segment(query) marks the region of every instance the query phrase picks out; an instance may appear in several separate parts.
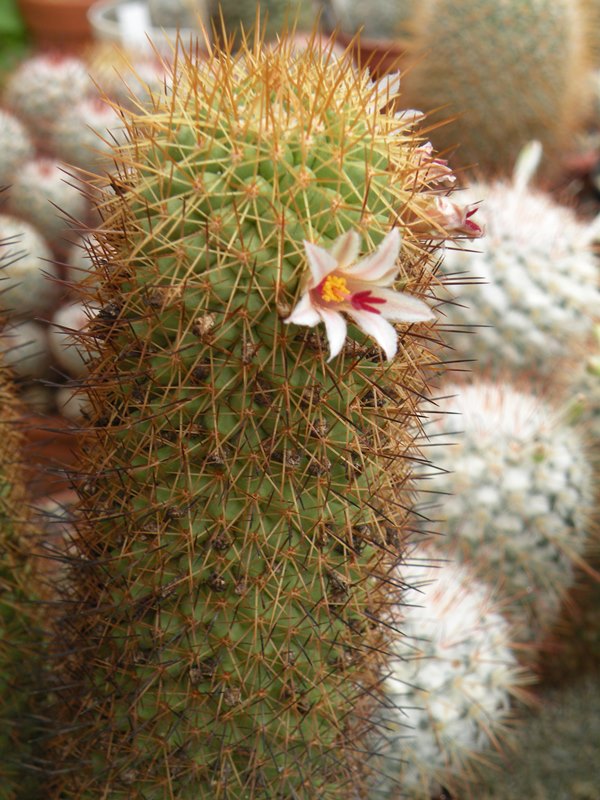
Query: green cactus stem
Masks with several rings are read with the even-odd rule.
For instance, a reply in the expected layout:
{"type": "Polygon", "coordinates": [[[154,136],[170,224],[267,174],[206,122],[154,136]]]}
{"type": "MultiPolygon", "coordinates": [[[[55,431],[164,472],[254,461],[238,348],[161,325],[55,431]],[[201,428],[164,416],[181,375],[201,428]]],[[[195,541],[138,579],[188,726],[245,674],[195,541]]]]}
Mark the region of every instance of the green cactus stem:
{"type": "Polygon", "coordinates": [[[392,499],[391,462],[405,463],[417,398],[426,391],[431,327],[409,322],[430,319],[435,260],[429,242],[445,235],[436,199],[450,171],[425,151],[410,119],[393,113],[396,80],[376,84],[314,44],[300,54],[287,39],[273,50],[247,45],[237,56],[215,49],[205,63],[181,54],[167,94],[153,97],[153,112],[134,114],[128,123],[131,143],[112,154],[121,166],[102,208],[104,220],[91,247],[100,285],[98,318],[83,340],[100,351],[84,381],[93,423],[80,465],[80,532],[64,587],[65,614],[57,633],[71,655],[57,669],[65,685],[58,704],[66,732],[54,742],[54,757],[62,766],[49,797],[84,800],[224,800],[228,798],[347,798],[365,783],[369,709],[377,701],[390,631],[381,616],[401,590],[389,576],[400,552],[405,513],[392,499]],[[394,444],[387,426],[394,418],[398,435],[394,444]],[[395,361],[382,361],[379,343],[395,361]]]}

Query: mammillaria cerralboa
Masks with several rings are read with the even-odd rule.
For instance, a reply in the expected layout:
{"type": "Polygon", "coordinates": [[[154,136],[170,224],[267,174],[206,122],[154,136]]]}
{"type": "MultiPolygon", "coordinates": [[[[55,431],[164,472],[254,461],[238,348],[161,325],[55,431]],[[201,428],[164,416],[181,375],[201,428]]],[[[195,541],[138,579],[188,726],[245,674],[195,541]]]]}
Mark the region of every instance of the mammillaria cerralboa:
{"type": "Polygon", "coordinates": [[[131,787],[158,800],[247,797],[344,798],[367,780],[363,749],[371,729],[370,716],[391,631],[382,616],[397,594],[386,577],[400,556],[395,542],[406,512],[391,531],[385,498],[395,496],[390,461],[407,466],[417,399],[426,391],[428,368],[436,359],[422,333],[434,329],[436,255],[431,243],[457,233],[476,233],[470,210],[443,204],[451,173],[415,132],[416,116],[394,112],[397,76],[376,83],[313,41],[302,51],[286,38],[270,50],[248,40],[237,55],[215,48],[204,61],[182,52],[166,94],[153,97],[152,107],[123,113],[131,142],[110,153],[118,166],[101,201],[102,221],[91,249],[99,283],[100,309],[89,333],[98,352],[80,383],[88,398],[93,442],[84,452],[80,469],[94,478],[80,486],[81,530],[73,536],[76,555],[65,568],[64,613],[55,634],[69,645],[69,662],[56,665],[64,691],[57,702],[62,728],[52,752],[70,756],[48,792],[52,798],[98,791],[119,800],[131,797],[131,787]],[[390,439],[386,413],[396,418],[398,438],[390,439]],[[74,742],[72,719],[81,723],[74,742]]]}

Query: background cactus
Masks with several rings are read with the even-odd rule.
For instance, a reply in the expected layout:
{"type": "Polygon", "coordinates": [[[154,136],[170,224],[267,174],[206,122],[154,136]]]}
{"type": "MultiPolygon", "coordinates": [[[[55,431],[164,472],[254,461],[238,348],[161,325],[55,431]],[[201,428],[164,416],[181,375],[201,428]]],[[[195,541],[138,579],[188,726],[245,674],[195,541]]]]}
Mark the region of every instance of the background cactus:
{"type": "Polygon", "coordinates": [[[587,84],[585,77],[589,61],[584,18],[578,3],[567,0],[422,0],[414,20],[414,66],[406,73],[404,101],[408,106],[439,113],[430,118],[438,122],[453,117],[453,122],[434,131],[434,143],[440,149],[459,147],[454,157],[463,166],[478,165],[482,171],[494,173],[510,169],[520,149],[533,138],[543,142],[549,165],[558,157],[585,116],[587,84]]]}
{"type": "Polygon", "coordinates": [[[567,683],[559,690],[554,690],[543,696],[537,713],[532,713],[528,720],[521,723],[514,751],[511,755],[509,763],[495,763],[493,768],[486,771],[485,788],[481,788],[479,796],[485,800],[512,800],[525,797],[539,800],[600,800],[600,773],[597,755],[600,745],[600,688],[597,675],[567,683]]]}
{"type": "Polygon", "coordinates": [[[206,15],[207,3],[203,0],[150,0],[148,2],[152,24],[156,27],[176,29],[177,28],[198,28],[200,18],[206,15]]]}
{"type": "Polygon", "coordinates": [[[424,371],[433,358],[406,326],[401,329],[398,360],[388,365],[360,331],[332,363],[322,333],[284,323],[303,289],[307,269],[304,239],[330,250],[351,230],[363,236],[362,255],[403,234],[400,285],[413,296],[429,293],[434,271],[426,241],[441,233],[438,217],[426,225],[440,187],[428,181],[419,138],[389,107],[397,89],[395,80],[375,85],[349,65],[311,48],[294,56],[291,41],[272,50],[244,49],[235,57],[218,49],[198,64],[180,53],[179,71],[167,96],[154,98],[156,112],[134,115],[128,127],[133,142],[116,155],[121,164],[116,193],[107,192],[94,258],[103,281],[98,295],[101,307],[89,346],[100,347],[86,384],[92,406],[93,428],[80,470],[91,477],[80,486],[81,533],[66,584],[65,618],[58,632],[72,656],[59,667],[65,687],[57,705],[68,730],[55,743],[55,757],[68,766],[56,778],[51,797],[171,798],[344,798],[364,781],[364,746],[390,630],[379,617],[399,592],[388,578],[398,557],[404,512],[393,504],[389,462],[401,461],[412,439],[407,422],[425,388],[424,371]],[[383,423],[390,415],[398,421],[395,445],[383,423]]]}
{"type": "Polygon", "coordinates": [[[410,562],[400,568],[399,575],[407,587],[404,597],[405,608],[399,609],[397,623],[404,634],[395,644],[383,688],[386,696],[386,707],[381,712],[381,739],[374,748],[382,757],[370,796],[373,800],[402,797],[426,800],[437,795],[442,787],[460,792],[474,775],[483,752],[508,733],[512,716],[511,703],[514,697],[524,697],[524,685],[532,679],[518,665],[512,649],[511,628],[500,612],[489,588],[477,581],[469,567],[445,563],[431,551],[412,553],[410,562]]]}
{"type": "Polygon", "coordinates": [[[501,586],[521,638],[536,637],[553,623],[559,609],[561,598],[573,580],[573,565],[580,561],[590,535],[594,496],[592,472],[583,442],[574,429],[566,425],[552,408],[533,395],[518,391],[507,384],[476,383],[470,386],[449,385],[444,388],[445,398],[434,403],[425,430],[426,437],[434,445],[435,469],[425,486],[436,503],[435,493],[443,493],[443,504],[430,512],[444,518],[437,528],[443,532],[445,552],[471,564],[481,579],[501,586]],[[451,435],[459,431],[461,435],[454,440],[451,435]]]}
{"type": "Polygon", "coordinates": [[[570,365],[570,369],[564,371],[564,379],[561,386],[568,415],[585,430],[591,445],[596,451],[600,445],[600,325],[595,325],[593,334],[586,345],[574,354],[578,357],[579,364],[570,365]]]}
{"type": "Polygon", "coordinates": [[[160,61],[149,56],[145,58],[138,57],[134,58],[129,54],[112,46],[98,44],[89,52],[87,62],[91,78],[104,94],[121,106],[130,108],[132,104],[147,103],[154,92],[160,93],[166,77],[166,72],[160,61]]]}
{"type": "Polygon", "coordinates": [[[0,188],[7,187],[11,182],[15,174],[26,161],[34,156],[34,148],[26,129],[20,121],[12,114],[0,108],[0,188]]]}
{"type": "Polygon", "coordinates": [[[90,92],[92,85],[84,63],[78,58],[58,53],[38,55],[24,61],[8,78],[3,97],[3,102],[23,120],[42,146],[45,138],[52,129],[56,121],[67,111],[90,92]]]}
{"type": "Polygon", "coordinates": [[[294,27],[299,31],[311,31],[315,24],[315,20],[319,11],[319,5],[312,0],[262,0],[258,3],[252,0],[218,0],[213,11],[213,22],[218,33],[224,24],[226,35],[234,35],[238,40],[242,29],[248,33],[254,28],[258,5],[261,15],[261,30],[266,41],[271,40],[294,27]]]}
{"type": "Polygon", "coordinates": [[[48,378],[50,361],[49,346],[46,328],[34,322],[26,320],[6,325],[0,334],[0,349],[4,363],[12,369],[14,374],[20,378],[31,379],[48,378]]]}
{"type": "Polygon", "coordinates": [[[79,344],[78,336],[85,336],[85,332],[95,312],[89,307],[80,302],[73,302],[59,308],[54,315],[52,323],[49,327],[48,333],[50,345],[57,364],[68,375],[75,378],[85,376],[87,372],[87,363],[89,359],[87,348],[79,344]]]}
{"type": "Polygon", "coordinates": [[[87,210],[87,203],[77,178],[70,174],[66,165],[51,158],[39,158],[25,163],[14,178],[11,186],[9,208],[10,212],[34,225],[47,241],[60,249],[64,249],[66,245],[64,238],[70,227],[84,224],[87,210]]]}
{"type": "Polygon", "coordinates": [[[44,240],[31,225],[8,215],[0,215],[0,238],[3,243],[0,253],[1,282],[0,297],[0,310],[12,317],[21,317],[45,311],[52,305],[58,293],[57,286],[53,279],[57,277],[56,269],[52,261],[52,255],[44,240]]]}
{"type": "Polygon", "coordinates": [[[418,4],[413,0],[356,0],[331,0],[333,22],[340,25],[341,29],[345,32],[353,34],[362,29],[362,35],[371,38],[377,38],[387,40],[396,36],[403,37],[409,34],[412,20],[418,4]]]}
{"type": "Polygon", "coordinates": [[[123,126],[118,112],[100,97],[88,97],[80,100],[63,113],[53,127],[51,140],[53,150],[64,161],[89,172],[110,172],[113,168],[110,154],[112,146],[123,142],[123,126]]]}
{"type": "Polygon", "coordinates": [[[482,202],[480,214],[486,233],[469,252],[459,247],[447,250],[442,268],[447,277],[467,282],[460,292],[460,300],[447,309],[447,319],[452,333],[447,337],[457,357],[475,361],[473,368],[487,373],[519,370],[548,377],[555,371],[558,361],[584,346],[600,313],[600,294],[598,290],[598,261],[592,247],[598,228],[597,223],[579,220],[571,209],[559,205],[548,195],[528,188],[528,167],[518,164],[513,182],[477,183],[470,185],[464,194],[465,203],[482,202]]]}

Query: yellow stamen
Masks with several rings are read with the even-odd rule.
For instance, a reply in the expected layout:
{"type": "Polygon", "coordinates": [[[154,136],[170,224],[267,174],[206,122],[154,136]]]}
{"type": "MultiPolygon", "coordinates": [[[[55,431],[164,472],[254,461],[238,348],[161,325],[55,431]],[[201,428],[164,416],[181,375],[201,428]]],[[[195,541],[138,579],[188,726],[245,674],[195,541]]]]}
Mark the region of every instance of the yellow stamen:
{"type": "Polygon", "coordinates": [[[346,279],[342,277],[333,275],[329,275],[325,280],[321,289],[321,296],[324,301],[338,303],[343,301],[345,297],[351,294],[347,286],[346,279]]]}

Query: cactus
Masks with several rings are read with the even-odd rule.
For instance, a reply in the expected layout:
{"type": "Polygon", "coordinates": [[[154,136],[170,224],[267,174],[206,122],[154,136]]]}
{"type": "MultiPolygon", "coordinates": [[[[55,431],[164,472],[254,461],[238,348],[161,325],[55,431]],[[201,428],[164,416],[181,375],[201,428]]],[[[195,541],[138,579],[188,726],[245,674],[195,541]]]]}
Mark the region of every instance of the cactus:
{"type": "Polygon", "coordinates": [[[16,377],[27,379],[36,379],[48,377],[51,361],[47,334],[45,328],[34,322],[25,320],[7,325],[0,334],[0,349],[4,363],[13,370],[16,377]]]}
{"type": "MultiPolygon", "coordinates": [[[[379,617],[398,592],[387,576],[397,557],[401,509],[382,511],[392,489],[388,465],[405,453],[410,439],[408,419],[426,385],[423,371],[432,357],[406,321],[431,319],[430,307],[414,295],[431,295],[432,261],[425,243],[441,233],[435,202],[439,188],[422,166],[425,153],[409,122],[389,110],[397,90],[396,80],[373,84],[346,61],[326,60],[318,47],[295,54],[288,39],[272,50],[247,45],[237,56],[215,48],[205,63],[181,53],[172,87],[151,112],[134,114],[127,124],[132,143],[115,152],[121,178],[111,178],[118,191],[107,191],[93,259],[104,276],[90,345],[100,349],[86,381],[94,430],[79,470],[91,478],[80,485],[81,532],[66,586],[66,611],[57,633],[71,655],[60,667],[65,688],[57,707],[67,729],[52,751],[63,766],[49,796],[215,800],[229,798],[345,798],[365,781],[364,744],[390,629],[379,617]],[[393,445],[385,426],[390,415],[397,419],[398,438],[393,445]],[[392,364],[382,361],[372,338],[382,345],[392,364]],[[305,330],[325,320],[329,345],[320,330],[305,330]],[[389,288],[398,271],[403,294],[389,288]],[[385,317],[402,322],[401,338],[385,317]],[[359,325],[346,328],[345,313],[359,325]]],[[[433,160],[431,173],[444,180],[449,171],[433,160]]]]}
{"type": "Polygon", "coordinates": [[[88,66],[91,78],[103,94],[119,105],[131,108],[140,103],[144,105],[148,102],[154,93],[160,93],[164,86],[166,72],[161,62],[150,57],[131,59],[130,55],[111,46],[96,45],[91,51],[88,58],[88,66]]]}
{"type": "Polygon", "coordinates": [[[0,253],[0,311],[13,317],[21,317],[45,311],[53,304],[58,292],[55,280],[57,276],[56,268],[52,261],[52,255],[44,240],[31,225],[3,213],[0,217],[0,239],[3,243],[0,253]]]}
{"type": "Polygon", "coordinates": [[[508,763],[496,763],[486,771],[485,788],[481,787],[477,796],[485,800],[513,800],[520,798],[539,800],[600,800],[600,763],[597,756],[600,748],[600,688],[597,675],[567,683],[561,689],[546,693],[541,699],[539,710],[521,723],[515,747],[508,763]]]}
{"type": "Polygon", "coordinates": [[[94,238],[93,234],[81,237],[71,244],[67,254],[65,267],[68,281],[75,286],[83,282],[87,285],[91,282],[94,282],[93,273],[93,267],[90,254],[90,250],[93,246],[94,238]]]}
{"type": "Polygon", "coordinates": [[[415,64],[406,73],[403,101],[429,112],[439,112],[431,118],[437,122],[453,117],[453,122],[438,128],[434,134],[434,144],[440,149],[459,147],[455,155],[457,162],[464,166],[478,165],[485,173],[503,172],[511,167],[520,149],[532,139],[542,140],[550,166],[568,144],[585,116],[587,99],[586,72],[589,60],[584,21],[578,4],[568,0],[422,0],[415,16],[412,47],[415,64]]]}
{"type": "Polygon", "coordinates": [[[11,182],[13,177],[25,162],[34,156],[34,148],[27,130],[19,120],[10,112],[0,109],[0,189],[7,187],[11,182]]]}
{"type": "Polygon", "coordinates": [[[446,535],[444,539],[448,552],[473,566],[482,579],[495,584],[500,583],[520,627],[517,632],[524,639],[536,638],[554,622],[563,595],[573,581],[573,565],[580,563],[587,543],[593,507],[593,472],[582,440],[549,405],[532,395],[517,390],[507,384],[476,383],[465,387],[454,385],[445,387],[446,397],[430,406],[432,416],[425,428],[426,437],[434,443],[436,472],[428,479],[427,492],[444,494],[437,513],[445,520],[440,528],[446,535]],[[457,441],[451,440],[451,433],[462,431],[457,441]]]}
{"type": "Polygon", "coordinates": [[[330,0],[333,14],[333,21],[340,26],[342,31],[353,34],[360,30],[365,37],[385,40],[397,36],[406,36],[410,34],[411,23],[416,11],[417,3],[413,0],[348,0],[330,0]]]}
{"type": "Polygon", "coordinates": [[[77,179],[68,173],[67,166],[51,158],[38,158],[23,165],[14,179],[10,193],[9,212],[33,224],[49,243],[58,247],[65,246],[63,238],[71,227],[83,224],[87,210],[87,202],[77,179]]]}
{"type": "Polygon", "coordinates": [[[378,771],[369,797],[373,800],[401,797],[423,800],[436,796],[441,789],[467,789],[476,774],[476,766],[486,750],[509,732],[512,714],[511,703],[514,698],[524,699],[524,685],[532,681],[526,670],[518,666],[512,647],[511,626],[502,615],[490,589],[476,580],[468,567],[445,563],[435,552],[421,549],[413,552],[409,561],[397,570],[407,588],[403,600],[406,607],[395,611],[397,624],[403,635],[394,645],[383,687],[386,699],[381,715],[380,739],[375,748],[379,756],[378,771]]]}
{"type": "Polygon", "coordinates": [[[180,28],[198,28],[201,18],[206,16],[207,4],[206,0],[148,0],[149,12],[154,27],[175,29],[180,28]]]}
{"type": "Polygon", "coordinates": [[[567,413],[570,419],[584,429],[592,447],[597,451],[600,446],[600,325],[595,325],[592,335],[584,348],[576,349],[574,353],[578,358],[578,364],[569,363],[569,369],[564,371],[565,376],[561,386],[567,413]]]}
{"type": "Polygon", "coordinates": [[[555,371],[558,361],[585,344],[600,313],[600,293],[598,289],[598,261],[592,247],[599,224],[578,220],[572,210],[557,204],[547,195],[528,187],[532,169],[531,152],[526,151],[517,165],[512,183],[472,184],[465,193],[465,202],[482,201],[481,214],[486,234],[470,252],[457,247],[447,251],[443,266],[445,275],[470,280],[461,291],[460,301],[449,308],[447,317],[452,333],[448,338],[458,357],[476,360],[476,368],[489,372],[522,370],[548,378],[555,371]]]}
{"type": "Polygon", "coordinates": [[[585,16],[586,30],[594,66],[600,65],[600,3],[596,0],[579,0],[579,3],[585,16]]]}
{"type": "Polygon", "coordinates": [[[58,309],[55,313],[48,332],[51,349],[59,366],[70,376],[76,378],[85,376],[87,372],[87,365],[89,358],[86,348],[78,344],[78,337],[85,336],[85,331],[94,315],[94,311],[80,302],[73,302],[58,309]]]}
{"type": "Polygon", "coordinates": [[[100,97],[90,97],[80,101],[64,112],[54,125],[51,139],[53,149],[59,157],[69,165],[73,165],[89,172],[98,173],[112,170],[111,149],[113,145],[123,141],[123,123],[114,108],[100,97]]]}
{"type": "Polygon", "coordinates": [[[223,24],[227,35],[239,38],[242,29],[248,33],[253,29],[257,12],[257,4],[263,17],[260,27],[260,31],[265,40],[269,41],[289,30],[308,31],[313,29],[318,11],[313,0],[262,0],[258,3],[251,0],[219,0],[213,17],[216,30],[220,31],[223,24]]]}
{"type": "Polygon", "coordinates": [[[84,394],[69,386],[62,386],[55,392],[55,399],[56,407],[60,415],[69,421],[80,424],[89,419],[91,411],[91,408],[84,394]]]}
{"type": "Polygon", "coordinates": [[[0,718],[0,800],[37,800],[41,795],[40,782],[30,770],[37,758],[37,740],[40,735],[40,719],[37,707],[41,697],[41,667],[42,661],[41,606],[36,603],[39,578],[35,573],[32,555],[34,541],[20,460],[21,437],[17,429],[18,407],[6,366],[0,363],[0,403],[2,410],[0,426],[0,718]]]}
{"type": "Polygon", "coordinates": [[[599,576],[600,560],[598,556],[597,548],[592,547],[587,555],[589,564],[577,571],[574,584],[562,608],[560,617],[549,633],[543,649],[552,654],[551,658],[544,659],[540,666],[544,683],[548,685],[562,685],[587,673],[598,673],[600,666],[600,583],[599,576]]]}
{"type": "Polygon", "coordinates": [[[4,91],[3,100],[8,107],[24,120],[30,130],[38,139],[43,149],[47,146],[45,139],[57,120],[74,105],[83,99],[93,88],[84,63],[78,58],[58,53],[37,55],[23,62],[9,77],[4,91]]]}

